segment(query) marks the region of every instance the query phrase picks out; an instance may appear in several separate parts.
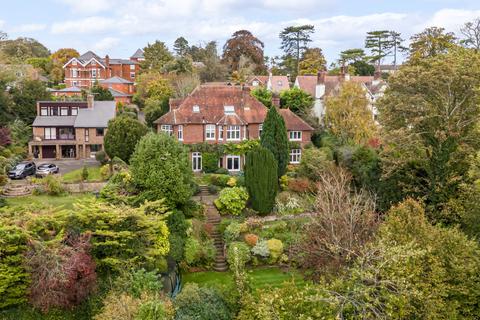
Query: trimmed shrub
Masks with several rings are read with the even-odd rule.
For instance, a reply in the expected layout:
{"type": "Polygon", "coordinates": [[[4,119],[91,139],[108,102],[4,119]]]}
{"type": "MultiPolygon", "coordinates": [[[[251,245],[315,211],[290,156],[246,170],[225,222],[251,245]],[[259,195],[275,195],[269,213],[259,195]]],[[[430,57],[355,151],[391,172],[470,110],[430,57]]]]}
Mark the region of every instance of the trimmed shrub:
{"type": "Polygon", "coordinates": [[[221,213],[226,214],[239,215],[245,207],[248,199],[248,194],[244,187],[235,187],[233,188],[226,188],[221,191],[218,198],[214,202],[215,205],[221,213]]]}
{"type": "Polygon", "coordinates": [[[239,263],[240,266],[244,266],[247,262],[249,262],[251,258],[250,249],[248,245],[243,242],[238,242],[236,241],[231,243],[228,247],[227,254],[227,261],[231,267],[233,263],[239,263]]]}
{"type": "Polygon", "coordinates": [[[244,237],[245,242],[251,247],[254,247],[256,244],[258,240],[258,236],[254,234],[246,234],[244,237]]]}
{"type": "Polygon", "coordinates": [[[106,152],[102,150],[96,152],[95,157],[96,160],[102,164],[100,165],[105,165],[108,161],[106,152]]]}
{"type": "Polygon", "coordinates": [[[87,166],[83,166],[83,168],[81,174],[82,181],[87,181],[89,174],[87,166]]]}
{"type": "Polygon", "coordinates": [[[216,289],[207,287],[200,287],[194,283],[187,283],[174,301],[175,311],[175,319],[180,320],[188,320],[192,319],[203,320],[228,320],[232,319],[234,315],[227,302],[216,289]]]}
{"type": "Polygon", "coordinates": [[[213,185],[221,187],[227,187],[228,185],[228,181],[230,180],[230,176],[229,175],[219,174],[213,174],[208,178],[210,179],[210,183],[213,185]]]}
{"type": "Polygon", "coordinates": [[[219,156],[215,153],[206,152],[202,153],[202,163],[203,171],[206,173],[213,173],[217,171],[219,169],[218,164],[219,160],[219,156]]]}
{"type": "Polygon", "coordinates": [[[283,245],[282,241],[274,238],[267,240],[267,246],[269,250],[270,254],[270,262],[272,263],[276,263],[283,253],[283,245]]]}
{"type": "Polygon", "coordinates": [[[102,180],[107,180],[109,179],[111,175],[110,167],[107,163],[100,168],[100,174],[102,178],[102,180]]]}
{"type": "Polygon", "coordinates": [[[246,154],[245,173],[245,181],[250,197],[252,208],[262,214],[266,214],[272,211],[275,202],[275,198],[278,188],[277,163],[272,152],[265,148],[259,147],[251,151],[246,154]]]}

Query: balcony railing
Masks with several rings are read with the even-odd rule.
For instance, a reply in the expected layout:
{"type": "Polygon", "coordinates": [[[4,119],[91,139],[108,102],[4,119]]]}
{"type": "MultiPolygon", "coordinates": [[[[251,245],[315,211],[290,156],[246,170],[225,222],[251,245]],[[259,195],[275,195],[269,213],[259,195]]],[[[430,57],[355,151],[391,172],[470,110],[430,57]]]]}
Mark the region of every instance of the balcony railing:
{"type": "Polygon", "coordinates": [[[38,135],[33,137],[33,141],[40,141],[49,140],[47,141],[54,140],[75,140],[75,135],[73,134],[62,134],[58,135],[54,136],[56,137],[49,136],[47,137],[43,135],[38,135]]]}

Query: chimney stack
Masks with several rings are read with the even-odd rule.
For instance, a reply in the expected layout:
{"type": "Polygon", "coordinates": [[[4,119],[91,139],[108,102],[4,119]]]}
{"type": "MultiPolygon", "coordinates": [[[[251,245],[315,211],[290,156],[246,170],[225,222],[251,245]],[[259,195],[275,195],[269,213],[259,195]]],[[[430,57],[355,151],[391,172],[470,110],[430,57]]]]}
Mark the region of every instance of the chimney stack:
{"type": "Polygon", "coordinates": [[[272,105],[276,107],[280,107],[280,100],[279,96],[274,94],[272,97],[272,105]]]}
{"type": "Polygon", "coordinates": [[[110,62],[108,53],[105,57],[105,66],[106,78],[109,78],[111,76],[109,70],[110,72],[110,66],[109,68],[110,62]]]}
{"type": "Polygon", "coordinates": [[[324,84],[325,84],[326,80],[326,78],[327,72],[324,70],[322,70],[317,73],[317,85],[324,84]]]}
{"type": "Polygon", "coordinates": [[[88,94],[87,97],[87,105],[88,109],[93,109],[94,103],[94,95],[92,94],[88,94]]]}

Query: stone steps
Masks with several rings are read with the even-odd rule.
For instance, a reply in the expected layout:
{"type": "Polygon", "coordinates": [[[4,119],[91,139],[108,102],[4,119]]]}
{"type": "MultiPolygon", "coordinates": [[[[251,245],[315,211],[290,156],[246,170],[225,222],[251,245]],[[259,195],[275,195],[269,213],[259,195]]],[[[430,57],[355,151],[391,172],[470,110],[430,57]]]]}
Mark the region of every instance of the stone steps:
{"type": "MultiPolygon", "coordinates": [[[[223,238],[220,232],[215,229],[221,223],[221,217],[216,208],[212,204],[208,204],[206,212],[206,222],[212,224],[215,228],[211,234],[216,250],[215,260],[214,265],[212,269],[218,272],[224,272],[228,270],[228,266],[224,252],[224,243],[223,238]]],[[[201,190],[201,195],[211,195],[208,191],[208,186],[200,186],[201,190]]]]}
{"type": "Polygon", "coordinates": [[[2,195],[6,197],[13,197],[26,196],[31,194],[33,189],[33,186],[21,183],[10,183],[5,186],[2,192],[2,195]]]}

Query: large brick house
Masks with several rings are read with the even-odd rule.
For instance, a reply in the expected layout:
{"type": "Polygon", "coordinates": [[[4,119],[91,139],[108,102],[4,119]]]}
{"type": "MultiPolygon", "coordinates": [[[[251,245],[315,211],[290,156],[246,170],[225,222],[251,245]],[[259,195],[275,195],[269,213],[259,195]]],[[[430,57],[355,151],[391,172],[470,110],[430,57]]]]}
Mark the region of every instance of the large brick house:
{"type": "MultiPolygon", "coordinates": [[[[188,96],[182,100],[171,100],[170,111],[155,121],[158,132],[164,132],[174,136],[184,144],[197,144],[201,143],[214,144],[239,143],[244,140],[259,138],[268,109],[260,102],[250,95],[249,87],[233,86],[222,84],[204,84],[199,86],[188,96]]],[[[290,163],[299,163],[303,146],[311,141],[312,127],[288,109],[280,109],[280,113],[285,121],[290,141],[297,146],[290,150],[290,163]]],[[[219,159],[219,166],[233,172],[242,170],[244,160],[242,156],[226,154],[219,159]]],[[[202,171],[202,154],[198,152],[191,152],[192,170],[197,171],[202,171]]]]}
{"type": "Polygon", "coordinates": [[[114,77],[120,77],[133,83],[140,69],[139,62],[144,60],[143,51],[139,49],[128,59],[117,59],[111,58],[107,55],[103,58],[100,57],[92,51],[88,51],[77,58],[72,58],[63,66],[65,74],[65,83],[67,87],[78,87],[82,89],[90,88],[97,82],[114,77]]]}
{"type": "Polygon", "coordinates": [[[70,158],[79,159],[93,157],[96,152],[104,149],[104,145],[103,140],[105,135],[109,120],[115,117],[116,107],[114,101],[94,101],[93,96],[89,95],[86,101],[41,101],[37,102],[37,116],[32,124],[33,134],[33,138],[29,143],[29,154],[35,158],[42,159],[57,159],[70,158]]]}

